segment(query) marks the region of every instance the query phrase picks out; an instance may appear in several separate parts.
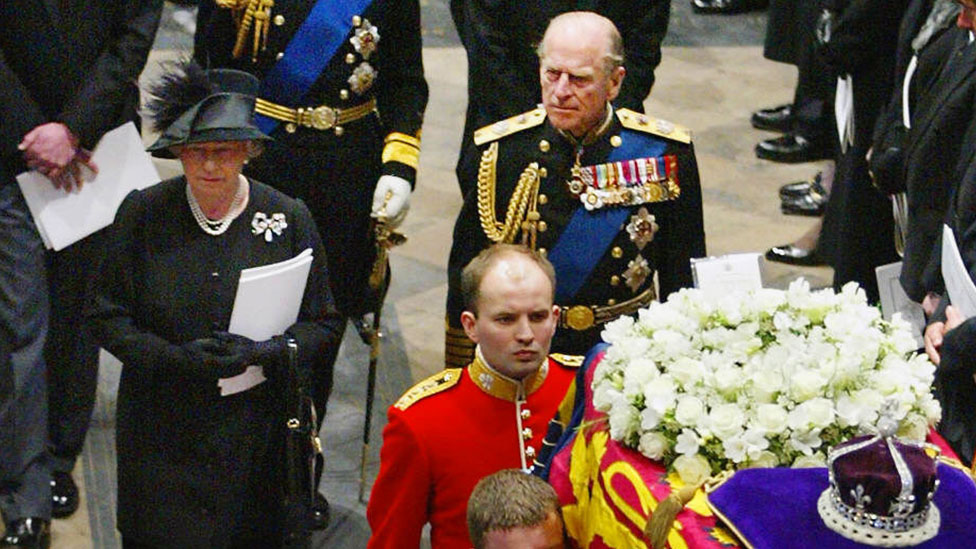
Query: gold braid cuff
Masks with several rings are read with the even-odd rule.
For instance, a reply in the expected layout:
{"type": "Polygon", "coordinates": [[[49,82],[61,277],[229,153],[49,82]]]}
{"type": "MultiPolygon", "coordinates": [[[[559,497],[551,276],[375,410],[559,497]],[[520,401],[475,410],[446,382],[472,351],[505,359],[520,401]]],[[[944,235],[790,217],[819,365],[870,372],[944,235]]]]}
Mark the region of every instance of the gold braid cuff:
{"type": "Polygon", "coordinates": [[[412,146],[418,149],[420,148],[420,131],[418,131],[416,137],[399,132],[392,132],[384,139],[384,143],[399,142],[412,146]]]}
{"type": "Polygon", "coordinates": [[[521,174],[508,205],[504,223],[497,222],[496,212],[496,168],[498,153],[498,143],[494,141],[483,154],[479,167],[477,183],[478,210],[481,226],[486,236],[495,243],[503,242],[512,243],[525,220],[530,204],[532,211],[529,215],[531,222],[537,221],[538,214],[534,210],[540,182],[540,170],[537,162],[529,164],[521,174]]]}
{"type": "Polygon", "coordinates": [[[415,169],[419,169],[419,159],[420,139],[400,132],[392,132],[384,139],[385,145],[382,152],[382,162],[385,163],[392,161],[400,162],[415,169]]]}

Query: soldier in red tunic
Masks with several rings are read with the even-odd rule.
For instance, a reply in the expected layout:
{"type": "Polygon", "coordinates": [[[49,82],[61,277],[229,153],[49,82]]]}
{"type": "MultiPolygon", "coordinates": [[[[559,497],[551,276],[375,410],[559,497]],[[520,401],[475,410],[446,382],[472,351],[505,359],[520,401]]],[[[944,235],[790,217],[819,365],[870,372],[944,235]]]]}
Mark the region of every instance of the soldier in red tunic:
{"type": "Polygon", "coordinates": [[[478,344],[474,361],[465,369],[449,368],[413,386],[390,408],[381,453],[380,471],[366,512],[373,534],[368,547],[418,547],[423,526],[430,522],[432,547],[470,549],[465,517],[467,501],[476,483],[483,477],[504,468],[530,468],[539,450],[548,423],[565,395],[582,357],[547,354],[558,322],[559,308],[553,305],[555,277],[552,265],[537,252],[516,245],[496,245],[481,252],[464,270],[462,288],[465,306],[460,319],[468,336],[478,344]]]}

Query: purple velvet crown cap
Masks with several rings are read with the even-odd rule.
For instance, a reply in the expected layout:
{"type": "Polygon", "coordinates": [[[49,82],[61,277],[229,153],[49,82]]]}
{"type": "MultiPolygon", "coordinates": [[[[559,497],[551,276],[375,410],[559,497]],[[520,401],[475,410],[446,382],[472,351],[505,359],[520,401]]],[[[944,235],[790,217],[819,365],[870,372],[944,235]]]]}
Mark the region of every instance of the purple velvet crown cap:
{"type": "Polygon", "coordinates": [[[831,449],[827,458],[829,486],[817,500],[817,510],[826,527],[849,539],[873,546],[888,547],[914,545],[931,539],[938,535],[941,522],[941,513],[932,501],[939,482],[937,476],[935,459],[929,456],[921,445],[899,441],[894,435],[896,423],[884,418],[879,424],[879,434],[854,438],[831,449]]]}
{"type": "MultiPolygon", "coordinates": [[[[830,478],[841,500],[849,506],[881,516],[892,516],[891,506],[900,496],[902,489],[902,479],[885,438],[874,436],[861,436],[838,445],[831,453],[840,454],[830,464],[830,478]],[[844,449],[863,443],[871,439],[875,441],[860,449],[844,453],[844,449]]],[[[888,439],[895,447],[911,474],[912,494],[910,513],[923,511],[933,497],[937,484],[936,461],[920,446],[902,442],[896,439],[888,439]]]]}

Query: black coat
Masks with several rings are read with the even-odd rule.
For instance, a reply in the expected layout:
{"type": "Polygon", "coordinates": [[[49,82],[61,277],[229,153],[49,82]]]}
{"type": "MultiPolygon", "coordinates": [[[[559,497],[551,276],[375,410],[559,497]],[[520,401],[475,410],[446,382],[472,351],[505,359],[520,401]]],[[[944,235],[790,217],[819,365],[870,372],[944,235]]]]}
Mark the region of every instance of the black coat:
{"type": "Polygon", "coordinates": [[[918,35],[930,16],[933,6],[933,0],[911,0],[900,25],[895,64],[895,79],[888,102],[876,121],[873,138],[873,152],[870,165],[875,183],[881,190],[889,194],[904,192],[904,156],[908,130],[904,122],[904,87],[908,69],[914,56],[916,65],[909,84],[907,97],[909,113],[914,113],[918,97],[927,92],[938,76],[945,58],[944,47],[931,47],[954,20],[925,33],[924,38],[918,35]]]}
{"type": "Polygon", "coordinates": [[[830,41],[819,49],[820,53],[836,75],[850,74],[853,78],[855,128],[854,143],[837,158],[837,168],[824,222],[828,240],[834,242],[835,249],[831,252],[835,289],[850,281],[855,281],[865,289],[870,302],[879,300],[875,267],[898,260],[893,241],[893,218],[889,199],[872,185],[865,156],[871,145],[875,122],[890,93],[894,80],[894,66],[899,24],[908,0],[852,0],[838,2],[839,16],[830,41]]]}
{"type": "MultiPolygon", "coordinates": [[[[297,322],[286,331],[299,343],[299,365],[309,371],[329,346],[338,345],[337,335],[341,321],[329,293],[325,255],[310,215],[304,204],[253,181],[247,207],[223,235],[214,237],[201,231],[191,214],[185,194],[186,180],[180,177],[128,195],[108,233],[111,253],[98,272],[94,302],[89,312],[99,343],[123,362],[117,418],[118,488],[118,528],[126,538],[160,547],[223,547],[238,537],[274,533],[282,486],[277,426],[284,426],[274,413],[281,399],[268,382],[236,395],[220,397],[215,379],[206,381],[180,375],[176,365],[182,356],[180,345],[228,328],[241,269],[287,260],[309,247],[315,256],[297,322]],[[287,227],[270,241],[252,233],[251,220],[257,212],[285,214],[287,227]]],[[[273,382],[279,373],[266,368],[265,372],[273,382]]]]}
{"type": "Polygon", "coordinates": [[[905,151],[905,182],[909,208],[908,229],[905,245],[904,262],[900,280],[909,297],[920,302],[928,291],[940,291],[940,258],[941,234],[950,195],[956,183],[954,171],[946,168],[958,164],[964,135],[973,122],[973,106],[976,99],[976,46],[969,43],[969,31],[953,27],[929,48],[940,66],[937,79],[919,94],[913,113],[905,151]]]}
{"type": "MultiPolygon", "coordinates": [[[[969,465],[976,451],[976,387],[973,376],[976,370],[976,319],[971,318],[946,334],[941,350],[941,361],[936,371],[934,392],[942,407],[943,414],[938,429],[963,462],[969,465]]],[[[945,221],[953,230],[962,259],[971,279],[976,280],[976,127],[971,126],[965,137],[962,147],[963,153],[954,173],[958,186],[954,189],[945,221]]],[[[941,310],[936,313],[936,320],[945,320],[941,310]]]]}
{"type": "MultiPolygon", "coordinates": [[[[304,97],[296,97],[286,106],[291,108],[325,106],[348,108],[376,98],[378,113],[345,125],[342,134],[302,127],[290,134],[283,122],[278,125],[263,155],[247,165],[245,172],[308,204],[329,254],[332,288],[339,310],[346,315],[360,315],[372,309],[373,303],[367,299],[367,279],[375,256],[369,218],[377,178],[385,174],[400,176],[413,183],[416,177],[415,167],[393,160],[383,162],[384,140],[394,132],[418,138],[428,95],[421,56],[420,15],[418,1],[374,0],[360,16],[378,29],[377,49],[366,59],[356,51],[347,37],[304,97]],[[366,63],[376,71],[374,83],[361,94],[354,91],[348,81],[354,70],[366,63]]],[[[276,63],[316,2],[312,0],[277,0],[272,10],[267,48],[252,62],[250,47],[241,58],[233,59],[232,50],[237,33],[230,10],[204,6],[198,27],[195,56],[205,66],[238,68],[262,78],[276,63]]]]}
{"type": "MultiPolygon", "coordinates": [[[[643,112],[643,103],[654,83],[654,71],[661,60],[661,44],[666,34],[670,13],[670,0],[652,0],[643,2],[615,0],[560,0],[550,1],[486,0],[450,0],[456,28],[467,53],[468,67],[468,101],[461,155],[469,145],[474,131],[493,122],[513,116],[532,108],[538,103],[541,93],[538,59],[536,49],[550,20],[561,13],[578,10],[594,11],[614,21],[624,40],[627,75],[615,103],[619,107],[643,112]]],[[[466,194],[468,181],[462,177],[459,162],[458,177],[462,193],[466,194]]]]}
{"type": "MultiPolygon", "coordinates": [[[[693,285],[689,258],[705,256],[701,190],[694,148],[690,141],[679,141],[659,133],[650,137],[663,147],[663,155],[673,155],[681,195],[674,199],[628,206],[603,206],[606,210],[596,209],[589,215],[596,219],[613,208],[627,208],[630,213],[615,231],[613,239],[602,252],[597,263],[576,294],[558,306],[602,306],[628,301],[653,286],[656,270],[661,300],[675,290],[693,285]],[[654,217],[658,229],[650,242],[641,247],[626,230],[643,207],[654,217]],[[625,274],[631,265],[645,260],[651,272],[630,285],[625,274]]],[[[538,192],[538,210],[541,218],[535,247],[541,251],[552,249],[576,212],[584,208],[579,197],[573,195],[568,187],[576,153],[575,145],[547,122],[541,123],[470,149],[465,159],[463,175],[474,190],[466,195],[455,226],[448,271],[449,280],[447,313],[450,326],[459,328],[463,305],[460,293],[460,277],[463,267],[491,242],[482,227],[477,189],[482,155],[495,143],[498,147],[494,198],[497,221],[503,221],[520,174],[534,161],[545,170],[538,192]]],[[[615,143],[624,146],[646,132],[623,128],[616,113],[607,131],[593,143],[582,147],[580,162],[583,167],[606,163],[615,143]]],[[[554,353],[583,354],[599,340],[602,324],[584,331],[576,331],[560,327],[551,346],[554,353]]],[[[668,127],[651,119],[646,128],[668,127]]],[[[526,116],[544,115],[539,108],[526,116]]],[[[638,153],[637,158],[652,156],[638,153]]],[[[521,242],[521,234],[513,240],[521,242]]]]}
{"type": "Polygon", "coordinates": [[[63,122],[80,140],[83,147],[92,148],[106,131],[136,117],[138,101],[137,79],[143,68],[157,28],[162,0],[134,0],[123,2],[111,0],[36,0],[29,2],[0,2],[0,19],[12,22],[0,35],[0,153],[0,161],[8,178],[25,170],[21,152],[16,149],[24,135],[36,126],[53,121],[63,122]]]}
{"type": "Polygon", "coordinates": [[[779,62],[798,65],[805,49],[812,48],[814,37],[814,29],[819,13],[817,2],[790,0],[769,0],[768,15],[763,54],[765,58],[779,62]]]}
{"type": "MultiPolygon", "coordinates": [[[[160,17],[162,0],[30,0],[0,2],[0,20],[13,22],[0,33],[0,186],[12,184],[16,175],[26,170],[23,153],[16,148],[28,132],[44,124],[61,121],[88,150],[95,146],[104,133],[131,120],[138,123],[139,90],[136,83],[152,45],[160,17]]],[[[31,327],[25,323],[0,327],[0,335],[10,349],[18,349],[30,340],[19,334],[25,329],[47,330],[44,353],[48,388],[47,428],[17,427],[31,437],[46,438],[57,461],[72,461],[80,453],[94,405],[99,353],[82,323],[86,284],[101,252],[98,234],[56,253],[48,253],[46,273],[7,272],[5,276],[25,277],[36,285],[45,285],[52,313],[44,325],[31,327]]],[[[34,382],[19,380],[18,387],[30,387],[34,382]]],[[[48,497],[35,489],[37,497],[48,497]]]]}

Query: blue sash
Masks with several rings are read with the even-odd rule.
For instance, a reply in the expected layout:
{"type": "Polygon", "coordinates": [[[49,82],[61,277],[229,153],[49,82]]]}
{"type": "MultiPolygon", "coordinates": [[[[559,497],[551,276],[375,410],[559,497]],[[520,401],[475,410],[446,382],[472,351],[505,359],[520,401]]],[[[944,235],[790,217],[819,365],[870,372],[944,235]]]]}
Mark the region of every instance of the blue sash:
{"type": "MultiPolygon", "coordinates": [[[[556,243],[549,252],[547,256],[557,273],[556,303],[567,304],[577,293],[594,269],[619,231],[621,225],[631,213],[631,208],[627,207],[602,208],[590,211],[580,205],[556,243]]],[[[666,146],[664,141],[644,133],[622,130],[623,144],[613,149],[607,159],[608,163],[644,157],[652,157],[662,155],[666,146]]]]}
{"type": "MultiPolygon", "coordinates": [[[[318,0],[285,49],[284,56],[264,75],[259,96],[272,102],[288,106],[294,105],[297,98],[303,98],[339,49],[352,29],[352,17],[361,13],[371,4],[372,0],[318,0]]],[[[272,133],[280,122],[256,113],[255,120],[259,128],[266,134],[272,133]]]]}

